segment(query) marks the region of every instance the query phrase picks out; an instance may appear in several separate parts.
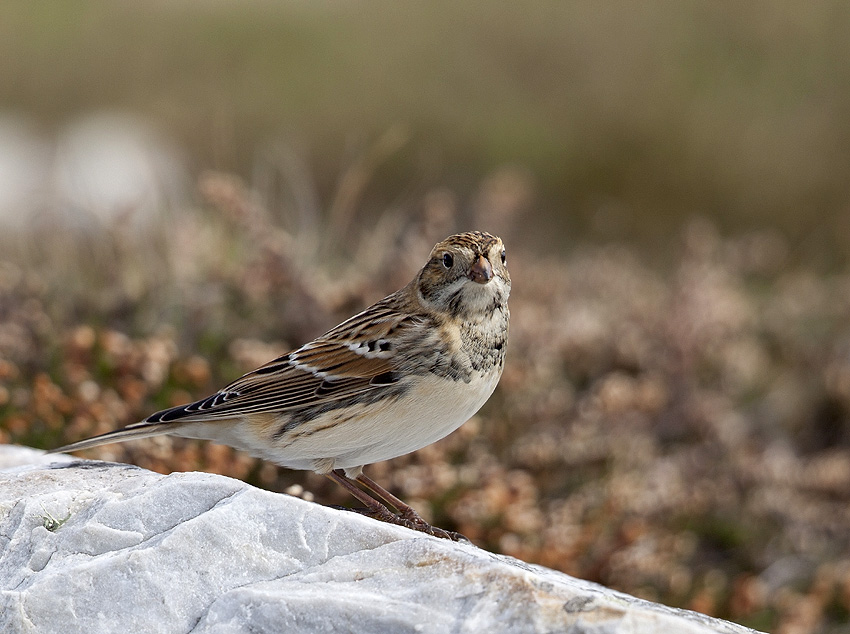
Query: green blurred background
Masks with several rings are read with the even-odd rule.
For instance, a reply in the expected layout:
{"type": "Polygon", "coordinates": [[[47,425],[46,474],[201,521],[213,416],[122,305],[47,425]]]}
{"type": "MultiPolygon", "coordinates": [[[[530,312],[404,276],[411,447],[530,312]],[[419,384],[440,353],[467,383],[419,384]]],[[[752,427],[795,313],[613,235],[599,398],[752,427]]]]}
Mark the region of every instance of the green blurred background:
{"type": "Polygon", "coordinates": [[[485,173],[510,164],[529,171],[537,191],[531,215],[536,239],[557,250],[575,238],[639,240],[654,253],[691,214],[710,216],[724,230],[771,226],[785,232],[797,254],[833,266],[849,249],[847,210],[850,157],[850,6],[840,1],[795,2],[778,0],[740,3],[659,2],[427,3],[233,2],[4,2],[0,24],[0,111],[22,114],[48,138],[78,117],[108,108],[143,116],[184,153],[190,172],[213,168],[249,176],[281,144],[305,161],[323,202],[331,198],[342,165],[389,129],[398,129],[404,138],[373,173],[361,207],[383,209],[416,188],[446,183],[464,196],[485,173]]]}
{"type": "MultiPolygon", "coordinates": [[[[505,236],[514,285],[508,365],[499,388],[480,416],[434,447],[370,467],[369,473],[445,528],[460,530],[480,545],[646,597],[787,634],[848,631],[850,577],[850,3],[833,1],[452,3],[330,2],[7,2],[0,5],[0,440],[48,448],[136,421],[153,410],[206,395],[251,368],[305,341],[410,280],[433,243],[456,229],[481,228],[505,236]]],[[[220,446],[163,439],[101,448],[88,456],[129,461],[159,471],[203,468],[327,503],[350,503],[319,476],[277,469],[220,446]]]]}

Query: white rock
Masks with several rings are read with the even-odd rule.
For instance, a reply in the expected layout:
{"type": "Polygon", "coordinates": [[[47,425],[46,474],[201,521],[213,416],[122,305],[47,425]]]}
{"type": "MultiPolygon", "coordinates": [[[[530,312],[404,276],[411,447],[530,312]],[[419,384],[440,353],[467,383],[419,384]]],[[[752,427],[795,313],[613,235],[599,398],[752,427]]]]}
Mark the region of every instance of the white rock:
{"type": "Polygon", "coordinates": [[[457,544],[283,495],[267,492],[226,477],[202,473],[176,473],[165,476],[128,465],[70,459],[20,447],[0,446],[0,631],[12,633],[135,632],[232,634],[254,632],[619,632],[740,633],[753,631],[721,620],[640,600],[554,571],[490,553],[469,544],[457,544]]]}

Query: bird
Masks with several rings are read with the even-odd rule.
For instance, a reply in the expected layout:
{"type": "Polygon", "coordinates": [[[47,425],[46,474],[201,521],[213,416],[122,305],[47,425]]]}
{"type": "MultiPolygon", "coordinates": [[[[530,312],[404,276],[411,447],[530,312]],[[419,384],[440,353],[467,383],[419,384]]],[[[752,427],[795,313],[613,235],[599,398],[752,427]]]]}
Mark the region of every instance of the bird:
{"type": "Polygon", "coordinates": [[[434,246],[425,265],[410,283],[306,344],[247,373],[214,394],[191,403],[159,411],[141,421],[116,430],[54,449],[53,453],[78,451],[106,444],[163,435],[207,440],[231,446],[286,468],[313,471],[335,481],[366,506],[359,511],[373,518],[448,539],[465,540],[462,535],[430,525],[412,508],[363,473],[366,465],[411,453],[445,437],[471,418],[492,395],[504,369],[509,326],[508,300],[511,286],[503,240],[486,232],[472,231],[449,236],[434,246]]]}

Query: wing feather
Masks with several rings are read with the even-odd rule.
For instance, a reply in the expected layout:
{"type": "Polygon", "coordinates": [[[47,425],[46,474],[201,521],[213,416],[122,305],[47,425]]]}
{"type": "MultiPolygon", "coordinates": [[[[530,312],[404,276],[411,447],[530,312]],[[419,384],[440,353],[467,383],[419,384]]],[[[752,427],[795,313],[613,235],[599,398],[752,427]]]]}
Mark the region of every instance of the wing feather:
{"type": "Polygon", "coordinates": [[[398,341],[407,340],[425,325],[425,320],[385,308],[375,310],[380,304],[341,324],[321,337],[290,353],[273,360],[239,378],[215,394],[196,402],[155,413],[138,425],[172,422],[196,422],[227,419],[260,412],[280,412],[352,397],[367,391],[386,390],[398,380],[397,370],[401,364],[398,355],[398,341]]]}

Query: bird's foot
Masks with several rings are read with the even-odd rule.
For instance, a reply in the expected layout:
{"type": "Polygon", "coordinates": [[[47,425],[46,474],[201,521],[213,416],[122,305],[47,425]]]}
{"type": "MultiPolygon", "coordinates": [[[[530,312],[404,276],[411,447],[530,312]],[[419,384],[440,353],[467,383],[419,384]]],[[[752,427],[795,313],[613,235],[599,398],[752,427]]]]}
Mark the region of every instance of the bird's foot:
{"type": "Polygon", "coordinates": [[[437,537],[459,542],[463,541],[470,542],[467,538],[459,533],[445,530],[433,526],[427,522],[411,507],[378,485],[370,479],[362,475],[357,480],[398,510],[398,514],[394,513],[377,499],[355,485],[354,481],[350,479],[341,471],[333,471],[324,475],[346,488],[357,500],[366,505],[366,509],[351,509],[357,512],[380,521],[401,526],[437,537]]]}
{"type": "Polygon", "coordinates": [[[381,509],[372,509],[363,507],[346,509],[377,520],[396,525],[401,526],[436,537],[458,542],[469,542],[470,540],[460,533],[452,531],[448,531],[432,525],[427,522],[415,513],[416,517],[412,518],[401,514],[397,515],[393,513],[383,505],[381,509]]]}

